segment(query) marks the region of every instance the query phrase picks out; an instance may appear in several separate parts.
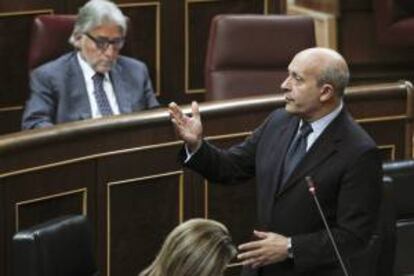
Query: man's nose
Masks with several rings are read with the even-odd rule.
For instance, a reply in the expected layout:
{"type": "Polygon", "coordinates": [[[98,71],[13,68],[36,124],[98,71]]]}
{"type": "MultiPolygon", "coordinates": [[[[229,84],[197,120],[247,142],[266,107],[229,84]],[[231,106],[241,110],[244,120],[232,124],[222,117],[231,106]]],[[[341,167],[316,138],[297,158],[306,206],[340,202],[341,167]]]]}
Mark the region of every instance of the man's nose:
{"type": "Polygon", "coordinates": [[[289,89],[290,85],[289,86],[290,82],[290,77],[288,77],[282,82],[281,86],[281,90],[282,92],[286,92],[290,91],[290,87],[289,89]]]}
{"type": "Polygon", "coordinates": [[[116,56],[118,53],[118,49],[112,44],[111,44],[105,49],[104,53],[108,58],[112,58],[116,57],[116,56]]]}

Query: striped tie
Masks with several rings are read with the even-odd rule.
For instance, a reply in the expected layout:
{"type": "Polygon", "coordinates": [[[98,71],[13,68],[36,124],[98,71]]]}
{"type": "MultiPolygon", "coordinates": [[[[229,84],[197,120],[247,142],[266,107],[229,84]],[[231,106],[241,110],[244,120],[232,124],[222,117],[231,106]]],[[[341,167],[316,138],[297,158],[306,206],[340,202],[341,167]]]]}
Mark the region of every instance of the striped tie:
{"type": "Polygon", "coordinates": [[[103,87],[104,76],[105,75],[101,73],[97,73],[91,78],[93,79],[94,89],[94,94],[98,107],[99,111],[102,116],[106,116],[113,115],[113,112],[110,105],[106,94],[103,87]]]}
{"type": "Polygon", "coordinates": [[[288,150],[287,154],[285,158],[284,165],[283,178],[282,185],[286,182],[300,161],[302,160],[306,153],[307,141],[307,137],[313,130],[311,125],[307,121],[303,121],[302,125],[299,131],[299,134],[295,137],[290,146],[288,150]]]}

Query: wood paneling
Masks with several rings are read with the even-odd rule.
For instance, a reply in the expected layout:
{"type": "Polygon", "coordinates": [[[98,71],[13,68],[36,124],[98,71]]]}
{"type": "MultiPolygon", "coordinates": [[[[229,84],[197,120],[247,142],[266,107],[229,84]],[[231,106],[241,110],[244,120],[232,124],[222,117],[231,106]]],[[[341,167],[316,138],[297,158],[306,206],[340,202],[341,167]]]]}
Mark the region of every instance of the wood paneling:
{"type": "MultiPolygon", "coordinates": [[[[297,0],[292,1],[301,7],[292,9],[301,14],[310,16],[315,18],[316,28],[320,27],[321,19],[325,18],[326,21],[323,27],[329,31],[324,34],[317,31],[317,35],[322,34],[323,38],[329,45],[325,44],[317,45],[336,48],[344,57],[347,61],[351,72],[351,80],[353,84],[375,82],[379,80],[384,81],[394,81],[405,79],[412,81],[414,80],[414,53],[409,45],[405,46],[391,45],[382,45],[379,40],[380,37],[378,33],[381,31],[386,32],[386,30],[377,30],[377,24],[376,20],[382,20],[382,18],[376,18],[375,1],[369,0],[349,0],[345,1],[317,0],[297,0]]],[[[393,9],[390,5],[389,9],[393,9]]]]}
{"type": "MultiPolygon", "coordinates": [[[[7,214],[5,231],[7,256],[11,257],[11,242],[13,234],[19,229],[23,229],[59,216],[69,214],[88,214],[91,218],[95,217],[95,206],[93,201],[93,197],[87,194],[95,194],[95,166],[93,162],[78,162],[62,167],[50,167],[31,173],[18,175],[11,178],[7,178],[2,181],[5,192],[5,211],[7,214]]],[[[7,265],[6,275],[12,275],[11,269],[10,265],[7,265]]],[[[38,160],[42,163],[41,159],[38,160]]]]}
{"type": "Polygon", "coordinates": [[[44,197],[16,203],[15,205],[16,223],[16,230],[25,229],[33,225],[39,224],[48,220],[62,215],[77,214],[86,214],[85,210],[87,209],[86,201],[87,197],[87,188],[82,188],[84,189],[73,190],[61,193],[49,195],[44,197]]]}
{"type": "Polygon", "coordinates": [[[167,172],[162,174],[145,176],[147,177],[128,180],[127,179],[117,182],[108,183],[107,190],[108,221],[107,248],[108,257],[107,260],[108,268],[107,275],[137,275],[142,269],[150,264],[155,257],[163,241],[168,234],[182,219],[182,207],[184,203],[183,184],[183,175],[182,171],[167,172]],[[131,248],[139,248],[139,252],[146,252],[138,258],[135,254],[130,254],[131,248]]]}
{"type": "MultiPolygon", "coordinates": [[[[215,219],[221,221],[227,221],[226,226],[228,227],[232,234],[233,241],[238,244],[248,241],[251,237],[256,223],[256,208],[255,201],[250,200],[256,198],[255,179],[253,179],[236,186],[221,186],[206,182],[206,197],[207,201],[206,208],[206,213],[209,218],[215,219]],[[226,212],[222,212],[223,209],[227,210],[226,212]]],[[[234,144],[242,142],[246,138],[248,134],[242,136],[236,135],[229,135],[228,137],[222,138],[209,139],[209,141],[222,148],[226,148],[234,144]]]]}
{"type": "Polygon", "coordinates": [[[120,4],[120,7],[123,12],[129,19],[129,28],[126,43],[122,53],[128,56],[137,57],[147,64],[154,89],[154,90],[158,96],[160,93],[160,75],[161,71],[160,64],[161,39],[160,20],[160,3],[156,2],[143,2],[145,3],[124,4],[120,4]]]}
{"type": "MultiPolygon", "coordinates": [[[[9,262],[12,261],[7,259],[11,257],[10,256],[6,256],[6,237],[5,233],[6,225],[6,220],[5,215],[1,215],[0,218],[0,275],[6,275],[6,263],[11,263],[9,262]]],[[[0,179],[0,208],[1,210],[5,210],[5,201],[6,203],[4,192],[4,187],[2,179],[0,179]]]]}
{"type": "Polygon", "coordinates": [[[30,34],[33,18],[38,15],[47,13],[51,13],[52,10],[34,10],[36,11],[18,12],[7,14],[0,14],[0,58],[2,61],[1,74],[2,84],[0,96],[0,107],[22,106],[28,94],[28,79],[27,75],[28,69],[27,65],[28,53],[28,47],[30,39],[30,34]]]}
{"type": "Polygon", "coordinates": [[[0,134],[16,132],[20,131],[21,120],[23,108],[23,106],[10,106],[12,107],[4,108],[0,108],[0,130],[1,128],[0,134]]]}

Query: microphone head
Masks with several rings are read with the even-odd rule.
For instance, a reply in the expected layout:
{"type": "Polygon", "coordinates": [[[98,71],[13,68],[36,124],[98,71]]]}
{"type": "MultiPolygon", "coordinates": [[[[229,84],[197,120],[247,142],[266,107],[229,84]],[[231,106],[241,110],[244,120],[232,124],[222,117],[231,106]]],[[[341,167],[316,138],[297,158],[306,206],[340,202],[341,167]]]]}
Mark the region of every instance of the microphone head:
{"type": "Polygon", "coordinates": [[[309,192],[313,195],[315,195],[316,189],[313,181],[311,177],[312,176],[306,176],[305,179],[306,182],[308,187],[309,192]]]}

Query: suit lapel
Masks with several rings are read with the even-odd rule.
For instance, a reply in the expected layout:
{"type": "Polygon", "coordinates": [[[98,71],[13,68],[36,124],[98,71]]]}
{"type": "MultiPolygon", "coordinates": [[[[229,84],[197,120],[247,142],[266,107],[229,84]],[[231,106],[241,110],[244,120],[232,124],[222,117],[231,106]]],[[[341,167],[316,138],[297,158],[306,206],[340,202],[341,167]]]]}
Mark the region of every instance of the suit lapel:
{"type": "Polygon", "coordinates": [[[284,193],[307,176],[311,171],[317,169],[320,164],[321,164],[335,154],[337,150],[337,143],[342,139],[343,135],[341,125],[342,125],[347,114],[346,110],[342,110],[338,116],[324,131],[318,138],[307,153],[302,161],[298,165],[293,172],[291,176],[283,186],[281,190],[280,189],[280,194],[284,193]]]}
{"type": "Polygon", "coordinates": [[[123,81],[121,81],[122,77],[122,70],[121,66],[117,63],[116,63],[113,68],[110,72],[110,76],[114,91],[115,96],[117,101],[120,113],[129,113],[133,111],[132,108],[129,97],[126,96],[128,91],[126,87],[125,88],[126,83],[123,81]]]}
{"type": "MultiPolygon", "coordinates": [[[[292,118],[281,130],[280,137],[278,141],[274,141],[276,149],[269,152],[276,153],[281,153],[279,154],[273,154],[273,160],[270,160],[271,164],[275,164],[275,170],[273,176],[273,180],[270,189],[269,197],[273,198],[279,188],[281,179],[281,175],[283,172],[283,165],[285,157],[291,141],[296,133],[297,128],[300,120],[296,117],[292,117],[292,118]]],[[[274,202],[271,200],[267,202],[274,202]]]]}
{"type": "Polygon", "coordinates": [[[71,94],[71,100],[75,110],[78,112],[77,116],[80,120],[84,119],[88,119],[92,117],[89,99],[87,94],[87,90],[83,74],[77,59],[77,55],[75,51],[70,61],[67,79],[68,79],[68,89],[71,94]]]}

